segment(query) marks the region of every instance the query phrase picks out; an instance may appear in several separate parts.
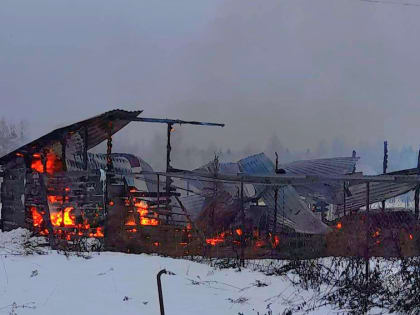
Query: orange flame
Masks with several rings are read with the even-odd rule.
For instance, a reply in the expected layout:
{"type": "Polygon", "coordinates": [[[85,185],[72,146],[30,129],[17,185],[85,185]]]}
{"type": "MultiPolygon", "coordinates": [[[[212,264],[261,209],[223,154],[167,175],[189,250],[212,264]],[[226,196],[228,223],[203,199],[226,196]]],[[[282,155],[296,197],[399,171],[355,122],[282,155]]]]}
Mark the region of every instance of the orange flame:
{"type": "Polygon", "coordinates": [[[225,238],[226,232],[223,232],[218,235],[212,238],[208,238],[206,239],[206,243],[212,246],[216,246],[216,245],[224,242],[225,240],[225,238]]]}
{"type": "Polygon", "coordinates": [[[51,203],[58,203],[62,204],[63,202],[63,198],[62,196],[48,195],[48,201],[51,203]]]}
{"type": "Polygon", "coordinates": [[[131,215],[127,220],[125,224],[127,226],[136,226],[136,223],[134,217],[131,215]]]}
{"type": "Polygon", "coordinates": [[[338,222],[336,226],[338,228],[336,229],[341,229],[342,227],[342,223],[340,222],[338,222]]]}
{"type": "Polygon", "coordinates": [[[61,226],[63,222],[65,227],[66,226],[74,226],[75,224],[75,217],[74,215],[70,213],[74,208],[72,207],[67,207],[64,209],[64,222],[63,219],[63,213],[62,211],[54,212],[56,213],[51,213],[50,216],[51,222],[53,226],[61,226]]]}
{"type": "MultiPolygon", "coordinates": [[[[46,157],[46,169],[47,173],[51,175],[55,173],[56,172],[61,171],[63,167],[63,163],[62,162],[54,153],[50,152],[49,152],[46,157]]],[[[33,159],[31,164],[31,168],[36,171],[40,173],[44,173],[44,166],[41,160],[41,156],[39,153],[35,153],[34,155],[33,153],[33,159]]]]}
{"type": "Polygon", "coordinates": [[[216,237],[214,238],[210,238],[206,239],[206,243],[212,246],[216,246],[217,244],[225,242],[224,241],[224,239],[220,237],[216,237]]]}
{"type": "Polygon", "coordinates": [[[31,207],[31,211],[33,222],[33,226],[36,227],[40,227],[43,221],[43,219],[42,215],[38,212],[36,207],[31,207]]]}
{"type": "Polygon", "coordinates": [[[238,236],[241,236],[243,234],[241,229],[239,228],[235,230],[238,236]]]}
{"type": "Polygon", "coordinates": [[[97,228],[95,233],[90,233],[89,236],[91,237],[95,237],[100,238],[104,237],[103,231],[101,227],[99,227],[97,228]]]}
{"type": "Polygon", "coordinates": [[[280,243],[280,240],[278,235],[276,235],[274,236],[273,247],[277,248],[280,243]]]}
{"type": "Polygon", "coordinates": [[[159,221],[157,219],[157,214],[152,212],[148,210],[148,204],[144,201],[140,201],[135,203],[134,206],[135,206],[140,217],[140,224],[143,225],[148,225],[155,226],[159,225],[159,221]],[[156,218],[151,218],[146,216],[154,215],[156,218]]]}
{"type": "Polygon", "coordinates": [[[40,173],[43,173],[44,172],[44,168],[42,163],[41,160],[37,159],[38,160],[33,160],[31,164],[31,168],[36,171],[40,173]]]}

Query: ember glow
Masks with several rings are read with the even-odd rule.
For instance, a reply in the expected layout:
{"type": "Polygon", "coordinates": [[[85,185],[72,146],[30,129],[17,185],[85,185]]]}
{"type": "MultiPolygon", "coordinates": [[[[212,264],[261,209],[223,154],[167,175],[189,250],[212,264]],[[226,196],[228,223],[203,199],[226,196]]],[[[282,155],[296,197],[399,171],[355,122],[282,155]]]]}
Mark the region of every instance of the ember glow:
{"type": "Polygon", "coordinates": [[[36,227],[40,227],[43,221],[43,219],[42,215],[38,212],[36,207],[31,207],[31,211],[33,222],[33,226],[36,227]]]}
{"type": "MultiPolygon", "coordinates": [[[[62,171],[63,166],[62,161],[53,153],[51,152],[47,154],[46,159],[46,169],[47,173],[51,175],[57,172],[62,171]]],[[[33,155],[33,159],[31,164],[31,168],[35,171],[36,171],[40,173],[44,173],[44,166],[41,159],[41,155],[37,153],[33,155]]]]}
{"type": "Polygon", "coordinates": [[[217,244],[222,243],[224,242],[224,238],[220,237],[216,237],[214,238],[210,238],[206,239],[206,243],[212,246],[216,246],[217,244]]]}
{"type": "Polygon", "coordinates": [[[159,225],[159,221],[157,219],[157,214],[152,212],[148,210],[148,204],[143,201],[139,201],[141,202],[137,202],[133,205],[135,206],[140,217],[140,224],[142,225],[149,226],[147,225],[155,226],[159,225]],[[154,215],[154,218],[149,217],[154,215]]]}
{"type": "Polygon", "coordinates": [[[276,248],[279,246],[280,242],[279,236],[277,235],[274,236],[273,247],[276,248]]]}
{"type": "Polygon", "coordinates": [[[206,239],[206,243],[212,246],[215,246],[219,244],[224,242],[225,240],[226,233],[224,232],[223,232],[218,235],[212,238],[208,238],[206,239]]]}
{"type": "MultiPolygon", "coordinates": [[[[147,226],[155,226],[159,225],[159,222],[157,214],[152,211],[151,212],[148,208],[148,204],[144,201],[138,201],[134,203],[134,205],[139,216],[139,221],[140,225],[147,226]]],[[[136,220],[133,214],[129,214],[126,220],[125,225],[128,226],[137,226],[136,220]]]]}
{"type": "Polygon", "coordinates": [[[67,227],[71,226],[75,226],[75,216],[70,212],[75,208],[71,207],[67,207],[62,211],[60,211],[53,213],[50,214],[51,222],[53,226],[61,226],[63,225],[67,227]],[[63,218],[63,213],[64,212],[64,221],[63,218]]]}
{"type": "Polygon", "coordinates": [[[89,236],[91,237],[102,238],[104,237],[103,230],[101,227],[99,227],[97,228],[95,233],[90,233],[89,236]]]}
{"type": "Polygon", "coordinates": [[[133,215],[132,215],[130,216],[129,216],[125,224],[127,226],[136,226],[136,223],[133,215]]]}

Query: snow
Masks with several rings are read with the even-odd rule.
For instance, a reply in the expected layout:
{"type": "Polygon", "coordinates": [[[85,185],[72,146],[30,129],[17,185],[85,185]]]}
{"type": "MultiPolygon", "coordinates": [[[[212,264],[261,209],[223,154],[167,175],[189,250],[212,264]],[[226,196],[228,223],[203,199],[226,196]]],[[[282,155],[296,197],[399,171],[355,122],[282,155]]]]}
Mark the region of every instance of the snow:
{"type": "MultiPolygon", "coordinates": [[[[162,275],[164,301],[166,314],[198,314],[202,315],[227,314],[261,314],[282,314],[285,309],[282,299],[277,297],[290,298],[296,291],[285,278],[277,276],[267,276],[260,272],[244,269],[240,272],[235,269],[216,269],[208,265],[181,259],[175,259],[143,254],[139,255],[109,252],[91,253],[85,257],[80,257],[73,254],[66,255],[46,248],[38,254],[30,254],[22,244],[26,242],[33,244],[43,240],[38,238],[30,238],[30,233],[22,228],[9,232],[0,233],[0,314],[90,314],[160,314],[156,281],[156,275],[160,269],[166,269],[176,275],[162,275]],[[257,282],[264,285],[257,286],[257,282]]],[[[325,308],[310,314],[337,314],[325,308]]]]}

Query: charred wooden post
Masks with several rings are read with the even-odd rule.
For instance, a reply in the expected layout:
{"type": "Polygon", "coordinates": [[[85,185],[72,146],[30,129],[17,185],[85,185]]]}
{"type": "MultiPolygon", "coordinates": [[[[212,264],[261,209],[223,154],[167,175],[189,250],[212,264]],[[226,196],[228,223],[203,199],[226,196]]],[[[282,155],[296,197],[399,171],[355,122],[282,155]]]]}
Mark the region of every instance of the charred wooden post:
{"type": "MultiPolygon", "coordinates": [[[[417,221],[419,218],[419,201],[420,189],[420,185],[418,184],[415,189],[415,217],[417,221]]],[[[420,174],[420,151],[419,149],[418,157],[417,170],[417,174],[420,174]]]]}
{"type": "MultiPolygon", "coordinates": [[[[166,163],[166,172],[170,172],[172,168],[170,163],[171,161],[171,149],[172,151],[171,143],[171,134],[173,130],[173,124],[168,122],[167,127],[167,142],[166,163]]],[[[167,195],[166,202],[166,208],[168,211],[170,203],[170,198],[169,196],[171,188],[171,184],[172,180],[171,179],[168,175],[166,178],[166,192],[168,196],[167,195]]],[[[169,216],[166,217],[167,223],[169,220],[169,216]]]]}
{"type": "MultiPolygon", "coordinates": [[[[60,142],[61,144],[61,153],[62,167],[62,171],[66,172],[67,171],[66,160],[66,148],[67,142],[65,137],[64,135],[60,142]]],[[[60,226],[63,227],[64,227],[65,208],[63,203],[61,211],[62,218],[60,226]]],[[[62,193],[62,198],[64,204],[65,196],[65,190],[63,190],[62,193]]]]}
{"type": "Polygon", "coordinates": [[[343,185],[343,208],[344,216],[346,216],[346,183],[344,180],[343,185]]]}
{"type": "MultiPolygon", "coordinates": [[[[368,284],[369,280],[369,249],[370,227],[369,213],[370,207],[370,182],[367,182],[366,185],[366,244],[365,265],[365,290],[366,291],[368,290],[369,286],[368,284]]],[[[368,294],[365,292],[365,311],[367,314],[368,305],[367,307],[368,298],[368,294]]]]}
{"type": "MultiPolygon", "coordinates": [[[[107,148],[106,161],[107,161],[105,173],[106,175],[105,183],[104,200],[104,208],[105,220],[108,216],[109,198],[109,190],[111,182],[111,176],[110,176],[113,169],[112,156],[111,158],[112,150],[112,137],[113,125],[111,121],[109,121],[107,127],[107,148]]],[[[105,224],[104,232],[106,236],[108,232],[108,228],[109,224],[105,224]]]]}
{"type": "Polygon", "coordinates": [[[66,137],[62,137],[64,138],[61,141],[61,155],[62,167],[62,171],[66,172],[67,171],[66,158],[66,151],[67,141],[66,137]]]}
{"type": "Polygon", "coordinates": [[[88,127],[85,127],[83,131],[83,164],[83,169],[87,171],[88,169],[88,127]]]}
{"type": "Polygon", "coordinates": [[[51,221],[51,216],[48,202],[47,191],[47,178],[45,174],[39,174],[40,194],[40,196],[41,200],[39,200],[43,207],[45,214],[43,217],[46,223],[46,225],[48,232],[49,240],[51,248],[54,248],[56,243],[55,241],[54,230],[51,221]]]}
{"type": "MultiPolygon", "coordinates": [[[[387,170],[388,162],[388,142],[386,141],[384,141],[384,149],[383,166],[383,174],[386,174],[387,170]]],[[[385,200],[383,200],[382,203],[382,211],[385,211],[385,200]]]]}
{"type": "Polygon", "coordinates": [[[158,173],[157,175],[157,202],[160,207],[160,177],[158,173]]]}
{"type": "Polygon", "coordinates": [[[107,172],[111,172],[113,169],[112,156],[111,158],[112,150],[112,136],[113,126],[112,122],[109,122],[107,127],[107,152],[106,156],[107,164],[107,172]]]}
{"type": "Polygon", "coordinates": [[[244,200],[243,181],[241,181],[240,193],[241,203],[241,225],[242,232],[240,238],[241,236],[241,259],[240,264],[243,268],[245,265],[245,259],[244,255],[245,241],[245,217],[244,200]]]}
{"type": "MultiPolygon", "coordinates": [[[[278,203],[278,186],[276,186],[274,190],[274,213],[273,224],[272,235],[273,241],[277,231],[277,221],[278,203]]],[[[275,172],[277,175],[278,171],[278,154],[279,153],[275,152],[276,157],[275,166],[275,172]]]]}

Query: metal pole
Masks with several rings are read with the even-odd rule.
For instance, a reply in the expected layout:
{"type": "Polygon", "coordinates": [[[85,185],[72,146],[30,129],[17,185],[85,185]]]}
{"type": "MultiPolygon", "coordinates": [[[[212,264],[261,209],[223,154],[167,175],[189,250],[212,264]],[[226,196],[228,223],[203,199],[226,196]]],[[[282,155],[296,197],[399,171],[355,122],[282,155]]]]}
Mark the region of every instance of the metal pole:
{"type": "Polygon", "coordinates": [[[160,314],[163,315],[165,314],[164,307],[163,297],[162,290],[161,278],[162,274],[167,274],[167,271],[164,269],[160,271],[159,272],[157,275],[157,283],[159,299],[160,310],[160,314]]]}
{"type": "MultiPolygon", "coordinates": [[[[387,170],[388,160],[388,143],[386,140],[384,143],[384,149],[383,166],[383,174],[386,174],[387,170]]],[[[385,211],[385,200],[383,200],[382,203],[382,211],[385,211]]]]}

